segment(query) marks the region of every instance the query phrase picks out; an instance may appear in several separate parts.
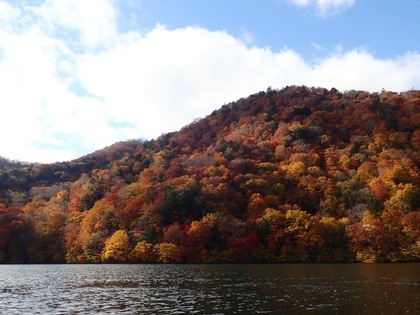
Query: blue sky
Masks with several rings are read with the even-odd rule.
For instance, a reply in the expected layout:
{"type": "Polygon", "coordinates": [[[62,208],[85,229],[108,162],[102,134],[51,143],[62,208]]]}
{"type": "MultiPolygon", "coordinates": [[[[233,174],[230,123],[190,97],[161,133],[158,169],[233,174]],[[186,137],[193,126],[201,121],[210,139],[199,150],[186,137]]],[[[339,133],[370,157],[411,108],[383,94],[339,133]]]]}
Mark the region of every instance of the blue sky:
{"type": "Polygon", "coordinates": [[[0,0],[0,101],[3,120],[0,126],[0,156],[27,161],[49,162],[71,160],[121,140],[138,138],[151,139],[165,132],[175,131],[199,117],[203,117],[227,103],[271,87],[281,88],[287,85],[303,85],[338,89],[343,91],[352,89],[372,91],[420,89],[420,21],[420,0],[393,1],[365,0],[69,0],[0,0]]]}
{"type": "Polygon", "coordinates": [[[420,41],[413,38],[420,29],[418,18],[420,11],[420,1],[410,0],[402,2],[377,0],[351,1],[318,1],[320,3],[343,3],[335,10],[326,6],[326,14],[320,15],[316,5],[309,5],[317,1],[306,1],[308,6],[300,6],[292,5],[294,1],[280,0],[241,0],[219,1],[202,1],[192,0],[168,1],[144,0],[133,6],[124,8],[128,11],[140,12],[144,10],[144,14],[138,14],[135,25],[139,29],[153,28],[158,23],[162,23],[171,29],[184,27],[190,25],[200,26],[213,31],[224,30],[233,36],[244,39],[243,34],[247,32],[252,39],[249,44],[261,47],[269,47],[275,51],[281,49],[286,46],[296,51],[306,59],[317,57],[322,57],[325,51],[330,51],[339,45],[348,50],[363,46],[379,58],[392,58],[399,54],[404,54],[407,50],[420,51],[420,41]],[[321,53],[316,47],[323,47],[321,53]]]}

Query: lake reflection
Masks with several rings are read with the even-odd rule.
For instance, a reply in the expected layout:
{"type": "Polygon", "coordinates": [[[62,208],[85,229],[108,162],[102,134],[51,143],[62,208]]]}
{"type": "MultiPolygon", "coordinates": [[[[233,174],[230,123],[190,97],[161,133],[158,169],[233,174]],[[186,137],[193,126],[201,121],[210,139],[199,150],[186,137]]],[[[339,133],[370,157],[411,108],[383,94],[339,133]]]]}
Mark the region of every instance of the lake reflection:
{"type": "Polygon", "coordinates": [[[0,314],[263,314],[420,314],[420,264],[386,264],[364,265],[360,264],[320,265],[293,264],[263,265],[256,265],[0,265],[0,314]]]}

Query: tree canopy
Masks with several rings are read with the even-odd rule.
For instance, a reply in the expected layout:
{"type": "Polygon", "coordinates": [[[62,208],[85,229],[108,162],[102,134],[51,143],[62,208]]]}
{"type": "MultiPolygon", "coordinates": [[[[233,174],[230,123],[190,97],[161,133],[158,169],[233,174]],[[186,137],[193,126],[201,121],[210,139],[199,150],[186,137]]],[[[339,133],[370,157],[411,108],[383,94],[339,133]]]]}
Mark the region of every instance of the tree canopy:
{"type": "Polygon", "coordinates": [[[300,86],[291,86],[280,90],[269,89],[225,105],[205,118],[197,120],[180,130],[149,141],[136,140],[121,142],[70,162],[46,164],[28,164],[2,160],[0,172],[0,263],[156,262],[163,263],[192,262],[396,262],[420,260],[420,91],[368,93],[354,90],[345,92],[300,86]]]}

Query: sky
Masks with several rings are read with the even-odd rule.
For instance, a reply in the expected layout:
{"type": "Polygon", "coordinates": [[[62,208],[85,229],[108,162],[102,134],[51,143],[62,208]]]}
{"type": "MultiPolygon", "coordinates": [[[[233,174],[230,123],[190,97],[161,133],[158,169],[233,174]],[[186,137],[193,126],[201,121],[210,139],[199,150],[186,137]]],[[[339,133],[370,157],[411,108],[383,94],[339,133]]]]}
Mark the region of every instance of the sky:
{"type": "Polygon", "coordinates": [[[0,0],[0,156],[15,160],[47,163],[72,160],[122,140],[155,138],[164,133],[176,131],[198,118],[204,117],[225,104],[269,88],[280,89],[289,85],[296,85],[377,92],[383,89],[397,92],[420,88],[420,0],[389,1],[379,0],[56,0],[0,0]]]}

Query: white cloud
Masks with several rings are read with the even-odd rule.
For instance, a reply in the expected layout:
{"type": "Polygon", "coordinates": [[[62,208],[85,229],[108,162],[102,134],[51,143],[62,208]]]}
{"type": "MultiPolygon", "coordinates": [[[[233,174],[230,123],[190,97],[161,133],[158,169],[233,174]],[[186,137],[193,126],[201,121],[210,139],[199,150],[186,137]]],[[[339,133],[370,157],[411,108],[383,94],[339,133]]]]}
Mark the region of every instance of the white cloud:
{"type": "Polygon", "coordinates": [[[420,53],[408,53],[393,59],[384,60],[378,59],[368,52],[356,49],[346,53],[336,54],[329,57],[321,61],[315,65],[310,73],[309,80],[314,85],[316,81],[322,82],[322,86],[335,86],[340,89],[344,90],[349,89],[358,89],[363,90],[378,91],[382,89],[400,91],[409,89],[413,87],[419,88],[420,84],[420,76],[419,72],[420,66],[420,53]]]}
{"type": "Polygon", "coordinates": [[[245,43],[249,45],[252,44],[253,40],[254,40],[253,35],[244,28],[241,28],[241,32],[240,39],[245,43]]]}
{"type": "Polygon", "coordinates": [[[210,31],[196,26],[171,30],[159,25],[147,33],[118,33],[116,26],[116,11],[112,9],[112,1],[95,1],[100,16],[79,1],[47,1],[41,7],[11,6],[0,2],[7,10],[0,16],[1,22],[12,27],[0,28],[0,101],[3,119],[0,127],[0,156],[24,160],[49,162],[72,159],[123,139],[156,137],[163,133],[177,130],[197,117],[202,117],[226,103],[270,87],[280,88],[286,85],[318,86],[343,90],[354,89],[377,91],[383,88],[397,91],[420,87],[420,53],[413,52],[388,60],[377,59],[366,50],[357,49],[345,52],[339,49],[314,63],[309,63],[293,50],[285,48],[280,51],[247,46],[244,42],[222,31],[210,31]],[[88,24],[95,20],[110,32],[104,35],[95,27],[88,24]],[[57,18],[67,9],[73,13],[62,19],[57,18]]]}
{"type": "Polygon", "coordinates": [[[56,0],[47,0],[39,7],[31,8],[38,18],[42,20],[44,25],[47,25],[55,31],[59,28],[75,31],[79,34],[80,43],[86,47],[90,48],[94,48],[98,46],[108,45],[112,42],[116,35],[116,11],[114,8],[112,0],[56,0]]]}
{"type": "Polygon", "coordinates": [[[0,24],[2,27],[7,26],[8,23],[12,22],[19,17],[21,13],[20,9],[16,7],[4,2],[0,2],[0,24]]]}
{"type": "Polygon", "coordinates": [[[353,6],[356,0],[289,0],[290,3],[296,6],[300,7],[313,9],[321,17],[326,17],[338,14],[349,8],[353,6]]]}

